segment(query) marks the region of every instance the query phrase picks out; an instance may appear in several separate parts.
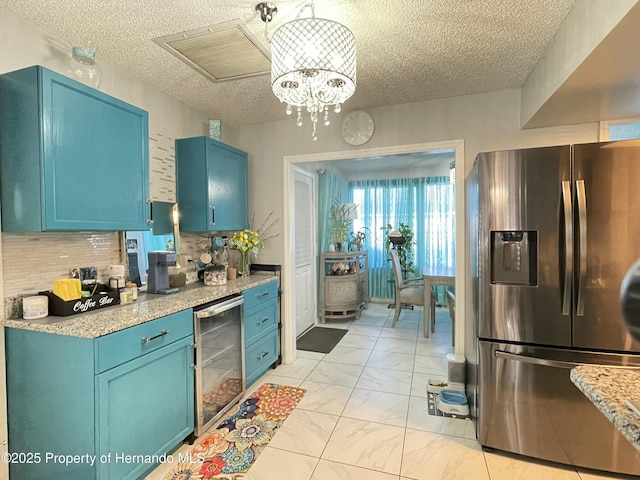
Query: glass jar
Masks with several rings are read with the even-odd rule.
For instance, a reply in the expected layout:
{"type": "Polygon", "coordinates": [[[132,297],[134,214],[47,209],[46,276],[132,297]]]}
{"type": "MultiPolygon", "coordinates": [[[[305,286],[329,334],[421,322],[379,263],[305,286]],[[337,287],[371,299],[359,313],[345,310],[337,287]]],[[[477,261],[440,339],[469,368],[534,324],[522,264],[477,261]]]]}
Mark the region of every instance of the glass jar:
{"type": "Polygon", "coordinates": [[[227,267],[224,265],[218,265],[210,264],[205,267],[204,274],[204,284],[208,286],[212,286],[225,285],[227,282],[227,267]]]}

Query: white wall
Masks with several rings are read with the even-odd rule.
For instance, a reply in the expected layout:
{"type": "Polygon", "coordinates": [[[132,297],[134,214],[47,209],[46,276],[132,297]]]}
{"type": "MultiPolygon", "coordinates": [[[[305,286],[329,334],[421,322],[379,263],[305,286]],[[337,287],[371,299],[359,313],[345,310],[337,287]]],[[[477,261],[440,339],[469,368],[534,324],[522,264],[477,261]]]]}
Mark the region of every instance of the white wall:
{"type": "Polygon", "coordinates": [[[525,84],[522,88],[522,101],[521,122],[523,126],[527,124],[553,95],[559,90],[562,85],[578,68],[598,46],[609,33],[619,24],[621,20],[639,0],[620,0],[605,2],[598,0],[582,0],[576,3],[542,56],[530,73],[525,84]]]}
{"type": "MultiPolygon", "coordinates": [[[[467,238],[464,222],[466,201],[463,183],[471,168],[478,152],[561,144],[598,141],[599,127],[597,123],[536,129],[520,130],[520,90],[507,90],[497,92],[368,109],[376,124],[375,136],[364,147],[351,147],[341,140],[339,127],[343,116],[350,111],[348,101],[341,115],[334,115],[330,127],[319,126],[318,142],[312,142],[308,120],[303,127],[297,127],[294,119],[243,126],[238,131],[238,146],[249,153],[249,176],[250,206],[259,220],[272,212],[280,220],[277,226],[281,239],[285,237],[285,228],[290,228],[289,221],[283,217],[290,212],[284,202],[290,202],[284,182],[288,175],[284,169],[291,156],[306,156],[320,162],[323,153],[329,158],[350,158],[344,152],[354,152],[389,148],[397,146],[444,142],[459,143],[459,153],[464,156],[456,161],[457,244],[463,246],[467,238]]],[[[283,264],[283,275],[291,276],[287,269],[290,263],[284,252],[285,241],[271,241],[260,254],[260,262],[283,264]]],[[[293,308],[287,290],[287,278],[283,294],[283,333],[293,332],[290,322],[293,308]]],[[[460,277],[455,287],[463,306],[457,310],[458,329],[463,332],[465,315],[464,304],[466,286],[460,277]]],[[[283,355],[286,363],[295,357],[295,340],[286,337],[283,343],[283,355]]],[[[465,246],[457,249],[457,273],[466,271],[465,246]]],[[[456,353],[462,353],[465,345],[456,341],[456,353]]]]}
{"type": "MultiPolygon", "coordinates": [[[[375,136],[364,147],[350,147],[340,137],[340,122],[345,113],[350,111],[347,101],[341,115],[332,115],[332,123],[329,127],[319,126],[318,142],[311,141],[310,126],[306,118],[303,127],[296,127],[294,118],[276,122],[247,125],[239,128],[238,145],[249,153],[249,164],[250,204],[258,219],[264,218],[271,210],[281,221],[277,224],[282,236],[283,194],[283,156],[313,154],[325,152],[353,151],[355,156],[361,150],[460,139],[464,140],[465,159],[463,173],[467,174],[470,170],[477,152],[569,143],[598,141],[598,123],[538,129],[520,130],[520,90],[509,90],[498,92],[368,109],[376,122],[375,136]]],[[[282,242],[271,242],[260,255],[264,263],[282,263],[284,256],[282,242]]]]}
{"type": "MultiPolygon", "coordinates": [[[[96,59],[102,69],[102,79],[99,90],[148,111],[149,115],[149,131],[158,132],[173,138],[180,138],[199,135],[206,135],[208,131],[208,119],[203,113],[129,76],[121,74],[100,59],[100,52],[96,51],[96,59]]],[[[0,9],[0,43],[2,47],[2,55],[0,55],[0,74],[34,65],[40,65],[66,75],[69,50],[61,48],[62,41],[49,38],[45,33],[5,9],[0,9]]]]}

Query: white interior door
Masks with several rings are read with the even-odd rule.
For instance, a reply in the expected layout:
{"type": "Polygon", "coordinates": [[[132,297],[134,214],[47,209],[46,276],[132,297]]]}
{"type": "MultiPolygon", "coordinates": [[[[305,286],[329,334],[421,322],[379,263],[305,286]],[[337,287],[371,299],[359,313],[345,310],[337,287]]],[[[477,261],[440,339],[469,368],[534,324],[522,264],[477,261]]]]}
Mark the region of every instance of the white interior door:
{"type": "Polygon", "coordinates": [[[314,325],[316,316],[316,278],[314,261],[316,236],[315,231],[315,177],[310,173],[304,170],[295,168],[294,195],[294,249],[295,259],[293,277],[293,297],[295,301],[296,338],[310,327],[314,325]]]}

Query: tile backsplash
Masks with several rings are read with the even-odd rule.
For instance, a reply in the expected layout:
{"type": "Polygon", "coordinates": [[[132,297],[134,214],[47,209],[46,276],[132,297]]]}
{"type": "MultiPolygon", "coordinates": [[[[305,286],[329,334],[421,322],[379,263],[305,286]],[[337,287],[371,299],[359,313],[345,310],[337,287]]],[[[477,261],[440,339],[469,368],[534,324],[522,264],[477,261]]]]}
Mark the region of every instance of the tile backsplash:
{"type": "Polygon", "coordinates": [[[70,277],[72,268],[78,267],[97,266],[100,281],[106,281],[108,265],[122,263],[118,232],[44,232],[40,233],[2,233],[4,292],[5,298],[21,295],[32,295],[44,290],[51,290],[54,279],[70,277]]]}
{"type": "MultiPolygon", "coordinates": [[[[93,266],[97,267],[100,282],[108,283],[108,265],[123,263],[119,232],[44,232],[42,233],[2,233],[2,253],[4,284],[4,311],[7,316],[15,316],[22,296],[32,295],[52,288],[53,281],[59,278],[69,277],[73,268],[93,266]]],[[[175,140],[160,133],[150,133],[149,144],[150,170],[150,196],[153,201],[176,202],[175,161],[175,140]]],[[[201,233],[180,233],[180,253],[198,261],[201,254],[209,249],[203,245],[209,236],[230,234],[230,232],[205,232],[201,233]]],[[[187,274],[189,283],[197,280],[194,263],[188,262],[181,270],[187,274]]],[[[233,267],[238,263],[237,252],[229,251],[229,262],[233,267]]]]}
{"type": "Polygon", "coordinates": [[[150,196],[152,201],[176,202],[175,154],[175,139],[166,136],[158,133],[150,133],[149,144],[150,170],[149,169],[150,181],[150,196]]]}
{"type": "MultiPolygon", "coordinates": [[[[71,269],[76,267],[97,266],[100,281],[106,282],[108,265],[122,263],[119,239],[119,232],[52,232],[16,234],[3,232],[2,236],[5,312],[7,303],[12,304],[12,297],[31,295],[44,290],[50,290],[55,279],[70,276],[71,269]]],[[[163,134],[150,132],[149,143],[149,161],[150,195],[152,200],[171,202],[176,202],[175,163],[175,146],[174,139],[163,134]]]]}

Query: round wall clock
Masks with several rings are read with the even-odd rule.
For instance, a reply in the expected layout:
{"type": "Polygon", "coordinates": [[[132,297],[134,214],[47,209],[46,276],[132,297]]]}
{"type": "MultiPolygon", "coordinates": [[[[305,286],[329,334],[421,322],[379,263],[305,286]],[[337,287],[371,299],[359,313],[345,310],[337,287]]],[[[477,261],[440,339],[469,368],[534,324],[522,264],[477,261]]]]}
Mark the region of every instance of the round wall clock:
{"type": "Polygon", "coordinates": [[[341,131],[343,139],[349,144],[355,146],[359,146],[364,144],[371,139],[374,133],[375,127],[373,119],[367,112],[357,110],[349,113],[343,119],[341,131]]]}

